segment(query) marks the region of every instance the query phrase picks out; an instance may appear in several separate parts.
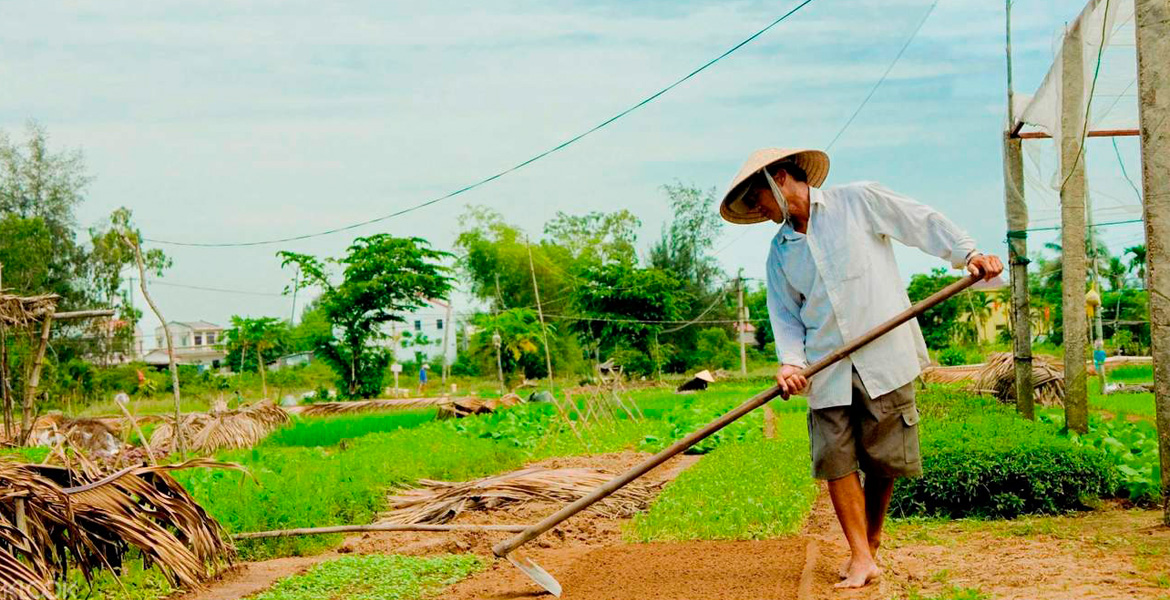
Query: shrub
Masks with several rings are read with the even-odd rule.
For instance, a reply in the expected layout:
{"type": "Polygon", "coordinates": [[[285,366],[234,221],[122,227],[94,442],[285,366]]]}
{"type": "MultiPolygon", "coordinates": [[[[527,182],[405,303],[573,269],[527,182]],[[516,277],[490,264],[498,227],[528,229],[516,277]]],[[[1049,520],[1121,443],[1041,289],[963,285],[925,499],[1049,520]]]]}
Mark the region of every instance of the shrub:
{"type": "Polygon", "coordinates": [[[922,515],[929,516],[1010,518],[1023,514],[1056,514],[1083,508],[1094,499],[1112,494],[1116,486],[1116,476],[1111,460],[1100,450],[1079,444],[1058,434],[1053,426],[1025,421],[1009,415],[992,413],[949,422],[924,421],[922,434],[923,478],[899,480],[891,506],[894,515],[922,515]]]}
{"type": "Polygon", "coordinates": [[[725,369],[730,368],[737,364],[739,359],[737,348],[724,328],[708,328],[699,332],[693,357],[695,365],[716,369],[725,369]]]}
{"type": "Polygon", "coordinates": [[[966,352],[959,348],[955,347],[947,347],[938,353],[938,360],[941,365],[946,366],[953,366],[965,364],[967,359],[966,352]]]}

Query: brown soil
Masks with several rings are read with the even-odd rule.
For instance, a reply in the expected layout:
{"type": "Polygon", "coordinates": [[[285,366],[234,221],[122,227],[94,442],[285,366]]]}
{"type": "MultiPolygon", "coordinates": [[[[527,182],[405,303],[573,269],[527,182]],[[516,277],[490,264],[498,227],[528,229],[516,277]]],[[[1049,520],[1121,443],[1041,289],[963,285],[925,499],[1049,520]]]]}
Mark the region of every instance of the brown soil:
{"type": "Polygon", "coordinates": [[[1134,599],[1167,600],[1170,596],[1170,528],[1159,526],[1161,511],[1128,509],[1114,503],[1092,512],[1063,517],[1035,517],[1006,521],[940,521],[920,523],[894,522],[889,526],[879,558],[885,576],[876,584],[857,591],[837,591],[831,585],[839,580],[837,570],[849,554],[826,496],[821,494],[811,522],[822,521],[818,532],[809,533],[821,542],[813,577],[813,598],[820,600],[886,600],[919,594],[926,597],[943,596],[957,588],[973,588],[998,600],[1134,599]]]}
{"type": "Polygon", "coordinates": [[[313,565],[331,558],[337,558],[333,553],[307,557],[289,557],[257,562],[241,563],[220,574],[216,580],[209,582],[205,590],[194,590],[170,596],[169,600],[236,600],[256,594],[269,588],[279,580],[303,572],[313,565]]]}
{"type": "MultiPolygon", "coordinates": [[[[337,552],[362,554],[387,553],[418,555],[469,552],[490,557],[492,545],[514,534],[499,532],[371,532],[351,537],[343,543],[337,552]]],[[[558,548],[601,545],[620,541],[621,521],[604,518],[587,512],[575,516],[556,528],[529,543],[525,548],[558,548]]],[[[532,524],[560,508],[561,504],[541,503],[529,503],[524,505],[488,511],[468,511],[461,514],[453,522],[462,524],[532,524]]],[[[651,455],[645,453],[623,452],[588,456],[556,458],[539,462],[532,465],[548,468],[591,468],[619,475],[651,455]]],[[[676,477],[682,470],[697,461],[699,457],[682,455],[674,458],[646,475],[645,480],[651,484],[662,485],[676,477]]]]}

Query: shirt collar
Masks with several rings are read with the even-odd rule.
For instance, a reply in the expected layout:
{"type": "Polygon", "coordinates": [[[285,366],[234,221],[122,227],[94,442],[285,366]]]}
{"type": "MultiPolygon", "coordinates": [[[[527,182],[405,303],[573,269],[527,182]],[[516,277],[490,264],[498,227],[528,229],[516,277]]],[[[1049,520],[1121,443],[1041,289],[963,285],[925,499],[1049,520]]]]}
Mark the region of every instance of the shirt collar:
{"type": "Polygon", "coordinates": [[[810,207],[817,204],[824,204],[825,202],[824,193],[821,189],[809,186],[809,191],[810,207]]]}

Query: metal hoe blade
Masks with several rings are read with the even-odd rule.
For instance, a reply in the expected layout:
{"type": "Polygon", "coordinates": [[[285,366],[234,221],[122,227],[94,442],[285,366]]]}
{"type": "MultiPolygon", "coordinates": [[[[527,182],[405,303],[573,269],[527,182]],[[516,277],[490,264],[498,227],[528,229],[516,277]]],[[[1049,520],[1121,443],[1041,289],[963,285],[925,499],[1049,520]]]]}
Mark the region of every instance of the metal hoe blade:
{"type": "Polygon", "coordinates": [[[529,558],[511,553],[506,558],[510,562],[531,578],[535,582],[540,586],[555,596],[560,597],[562,592],[562,586],[552,575],[529,558]]]}

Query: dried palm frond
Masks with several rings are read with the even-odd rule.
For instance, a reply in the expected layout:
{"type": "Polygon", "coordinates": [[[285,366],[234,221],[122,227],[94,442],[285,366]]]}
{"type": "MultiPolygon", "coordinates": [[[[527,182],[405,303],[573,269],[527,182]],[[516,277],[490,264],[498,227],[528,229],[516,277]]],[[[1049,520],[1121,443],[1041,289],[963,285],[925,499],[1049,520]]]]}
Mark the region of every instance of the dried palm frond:
{"type": "MultiPolygon", "coordinates": [[[[555,469],[533,467],[468,482],[419,481],[420,487],[388,497],[390,511],[383,517],[382,522],[408,524],[449,522],[466,510],[486,510],[535,502],[567,503],[579,499],[614,477],[604,472],[585,468],[555,469]]],[[[605,518],[618,518],[631,515],[646,508],[658,486],[640,481],[634,481],[603,500],[591,506],[588,510],[605,518]]]]}
{"type": "Polygon", "coordinates": [[[128,550],[136,549],[146,560],[158,566],[173,585],[197,587],[216,569],[231,563],[235,553],[218,522],[211,518],[168,473],[172,470],[194,467],[240,467],[201,459],[162,467],[131,467],[101,478],[73,469],[0,460],[0,576],[17,598],[55,599],[52,580],[63,577],[71,562],[90,580],[96,571],[120,567],[128,550]],[[18,523],[17,503],[23,503],[23,523],[18,523]]]}
{"type": "MultiPolygon", "coordinates": [[[[1012,353],[1005,352],[992,354],[976,375],[971,389],[976,392],[991,394],[1005,402],[1015,402],[1015,367],[1012,353]]],[[[1033,356],[1032,371],[1035,403],[1046,406],[1062,406],[1065,391],[1063,369],[1058,363],[1051,362],[1043,356],[1033,356]]]]}
{"type": "Polygon", "coordinates": [[[924,369],[921,374],[922,380],[927,383],[954,383],[974,380],[984,365],[980,364],[949,366],[930,366],[924,369]]]}
{"type": "Polygon", "coordinates": [[[437,415],[437,419],[463,418],[467,416],[492,413],[501,408],[511,407],[524,402],[517,394],[507,394],[499,398],[482,399],[473,397],[454,399],[440,405],[437,415]]]}
{"type": "MultiPolygon", "coordinates": [[[[201,453],[208,453],[223,449],[250,448],[280,426],[290,421],[289,415],[281,408],[265,401],[254,406],[232,411],[205,413],[190,413],[182,416],[182,433],[189,449],[201,453]]],[[[175,449],[174,419],[166,419],[157,427],[151,437],[150,444],[155,449],[175,449]]]]}
{"type": "Polygon", "coordinates": [[[291,412],[307,416],[328,416],[388,410],[427,408],[441,405],[452,402],[452,398],[442,397],[427,397],[425,398],[403,398],[329,402],[324,402],[295,407],[291,407],[291,412]]]}
{"type": "Polygon", "coordinates": [[[49,294],[26,297],[8,294],[0,294],[0,325],[22,327],[41,320],[46,316],[55,313],[59,296],[55,294],[49,294]]]}

